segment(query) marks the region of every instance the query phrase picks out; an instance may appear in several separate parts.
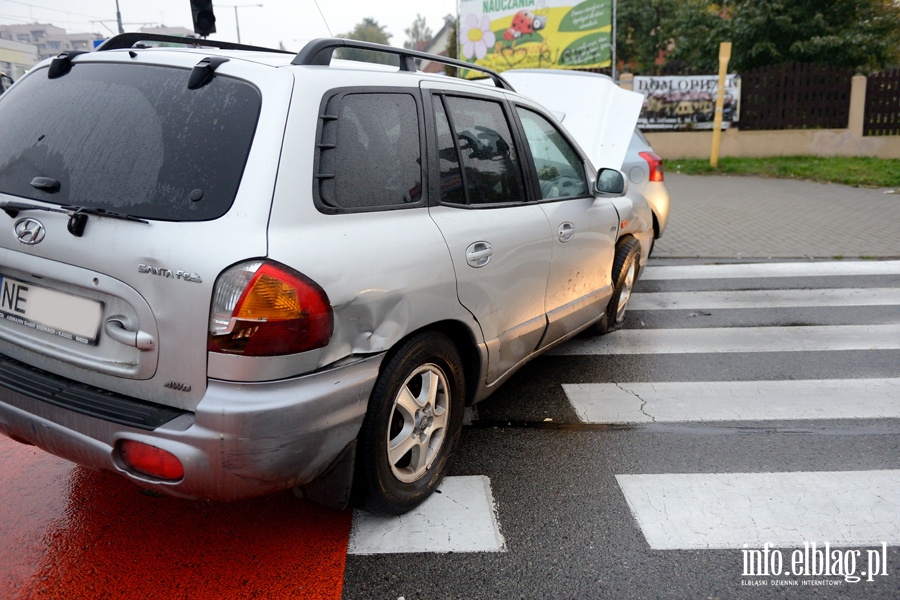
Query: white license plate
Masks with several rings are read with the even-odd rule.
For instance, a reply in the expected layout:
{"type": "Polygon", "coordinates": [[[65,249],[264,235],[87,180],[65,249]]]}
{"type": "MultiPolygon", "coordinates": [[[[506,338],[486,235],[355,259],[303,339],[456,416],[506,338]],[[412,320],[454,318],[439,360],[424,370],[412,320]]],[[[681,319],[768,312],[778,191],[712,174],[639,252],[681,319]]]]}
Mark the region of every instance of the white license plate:
{"type": "Polygon", "coordinates": [[[34,329],[84,344],[92,344],[96,343],[102,316],[102,306],[100,302],[56,291],[29,283],[2,276],[0,280],[0,318],[34,329]]]}

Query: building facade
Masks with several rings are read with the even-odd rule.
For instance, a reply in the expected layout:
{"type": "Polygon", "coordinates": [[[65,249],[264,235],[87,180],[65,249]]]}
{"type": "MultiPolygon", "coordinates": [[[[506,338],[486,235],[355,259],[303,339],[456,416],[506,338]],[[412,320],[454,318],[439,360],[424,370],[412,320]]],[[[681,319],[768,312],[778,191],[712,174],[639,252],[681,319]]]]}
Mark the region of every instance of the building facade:
{"type": "Polygon", "coordinates": [[[0,25],[0,41],[7,41],[34,46],[37,53],[37,61],[53,57],[66,50],[80,50],[89,51],[93,49],[95,40],[104,39],[99,34],[89,33],[67,33],[65,29],[53,25],[40,23],[17,25],[0,25]]]}
{"type": "MultiPolygon", "coordinates": [[[[4,39],[0,39],[0,74],[4,75],[12,80],[16,80],[23,75],[38,61],[37,54],[37,48],[32,44],[18,42],[4,39]]],[[[9,82],[5,80],[2,84],[4,91],[9,82]]]]}

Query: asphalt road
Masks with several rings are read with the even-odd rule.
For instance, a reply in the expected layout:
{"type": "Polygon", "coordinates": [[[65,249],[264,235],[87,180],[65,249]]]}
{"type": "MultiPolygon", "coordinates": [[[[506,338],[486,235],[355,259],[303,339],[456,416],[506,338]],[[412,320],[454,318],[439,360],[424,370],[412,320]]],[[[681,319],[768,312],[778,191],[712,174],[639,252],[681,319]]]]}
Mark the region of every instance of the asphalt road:
{"type": "Polygon", "coordinates": [[[474,412],[442,490],[417,511],[400,519],[374,520],[353,512],[333,513],[298,501],[289,493],[228,506],[148,496],[118,477],[94,473],[7,439],[0,439],[0,598],[345,598],[349,599],[538,598],[900,598],[900,260],[838,260],[834,257],[900,257],[899,203],[885,191],[744,178],[671,176],[666,179],[676,199],[668,229],[637,289],[625,328],[602,338],[581,337],[532,362],[474,412]],[[822,570],[827,541],[830,571],[822,570]]]}
{"type": "Polygon", "coordinates": [[[10,440],[0,439],[0,598],[344,598],[348,599],[539,598],[899,598],[900,586],[900,261],[766,261],[734,265],[657,259],[639,284],[625,328],[602,338],[582,336],[534,361],[474,412],[442,490],[418,510],[399,519],[372,519],[360,513],[326,511],[298,501],[290,493],[229,505],[147,496],[123,479],[86,470],[10,440]]]}
{"type": "MultiPolygon", "coordinates": [[[[488,477],[503,546],[500,551],[348,555],[343,598],[703,598],[900,598],[900,497],[895,495],[900,477],[900,371],[900,310],[897,305],[861,306],[880,289],[891,295],[900,291],[900,268],[893,262],[893,274],[656,279],[642,280],[633,301],[664,303],[671,292],[692,292],[675,298],[676,308],[631,311],[626,328],[601,340],[583,338],[535,361],[477,410],[477,417],[465,431],[451,474],[488,477]],[[768,538],[785,566],[805,541],[837,553],[844,576],[805,575],[800,561],[799,576],[748,576],[745,561],[752,549],[762,551],[768,538]],[[641,423],[586,423],[584,416],[616,399],[618,389],[648,383],[658,392],[656,400],[642,396],[642,410],[655,419],[641,423]],[[674,330],[679,340],[709,333],[708,346],[639,354],[617,353],[628,335],[662,336],[674,330]],[[738,417],[708,423],[709,407],[691,417],[689,403],[708,388],[716,408],[733,403],[738,417]],[[733,290],[747,308],[702,308],[716,302],[700,293],[733,290]],[[874,569],[865,560],[886,556],[886,575],[866,576],[854,584],[849,559],[858,559],[854,573],[874,569]],[[763,347],[741,352],[743,335],[766,331],[763,347]],[[788,299],[758,298],[759,290],[789,290],[788,299]],[[571,400],[579,389],[587,390],[588,409],[571,400]],[[684,398],[674,398],[672,390],[692,382],[684,398]],[[793,337],[821,331],[825,335],[811,340],[793,337]],[[713,503],[701,493],[707,488],[718,494],[713,503]],[[843,384],[859,386],[860,392],[840,391],[843,384]],[[689,476],[687,489],[678,489],[679,480],[689,476]],[[738,393],[741,384],[752,391],[749,397],[738,393]],[[865,394],[877,398],[865,409],[865,394]],[[714,502],[721,509],[704,516],[714,502]]],[[[844,270],[873,262],[799,263],[798,268],[837,264],[844,270]]]]}

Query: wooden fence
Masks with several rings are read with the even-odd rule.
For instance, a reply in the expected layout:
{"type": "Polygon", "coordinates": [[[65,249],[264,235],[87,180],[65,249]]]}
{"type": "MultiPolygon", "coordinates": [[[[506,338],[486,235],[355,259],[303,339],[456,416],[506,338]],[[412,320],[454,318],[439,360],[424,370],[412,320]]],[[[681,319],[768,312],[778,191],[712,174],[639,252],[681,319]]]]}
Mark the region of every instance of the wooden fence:
{"type": "Polygon", "coordinates": [[[867,76],[866,87],[866,99],[863,131],[865,136],[879,136],[900,135],[900,68],[867,76]]]}
{"type": "Polygon", "coordinates": [[[837,67],[799,63],[788,63],[761,67],[741,74],[741,103],[739,128],[743,130],[813,129],[818,128],[846,128],[848,122],[852,71],[837,67]]]}

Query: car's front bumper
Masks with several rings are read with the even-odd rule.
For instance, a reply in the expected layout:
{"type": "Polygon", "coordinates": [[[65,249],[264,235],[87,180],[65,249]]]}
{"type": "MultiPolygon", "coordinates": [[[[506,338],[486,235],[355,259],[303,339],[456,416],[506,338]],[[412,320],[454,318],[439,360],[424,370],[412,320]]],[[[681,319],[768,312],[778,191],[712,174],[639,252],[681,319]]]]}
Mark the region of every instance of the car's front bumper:
{"type": "Polygon", "coordinates": [[[205,395],[194,412],[186,412],[153,429],[133,427],[39,400],[34,393],[25,394],[6,385],[0,388],[0,431],[13,439],[30,443],[60,457],[96,469],[115,471],[142,485],[175,496],[229,501],[262,495],[308,483],[319,477],[358,435],[383,354],[289,380],[249,384],[211,380],[205,395]],[[143,442],[174,454],[184,464],[184,477],[178,481],[161,481],[128,469],[117,448],[125,439],[143,442]]]}

